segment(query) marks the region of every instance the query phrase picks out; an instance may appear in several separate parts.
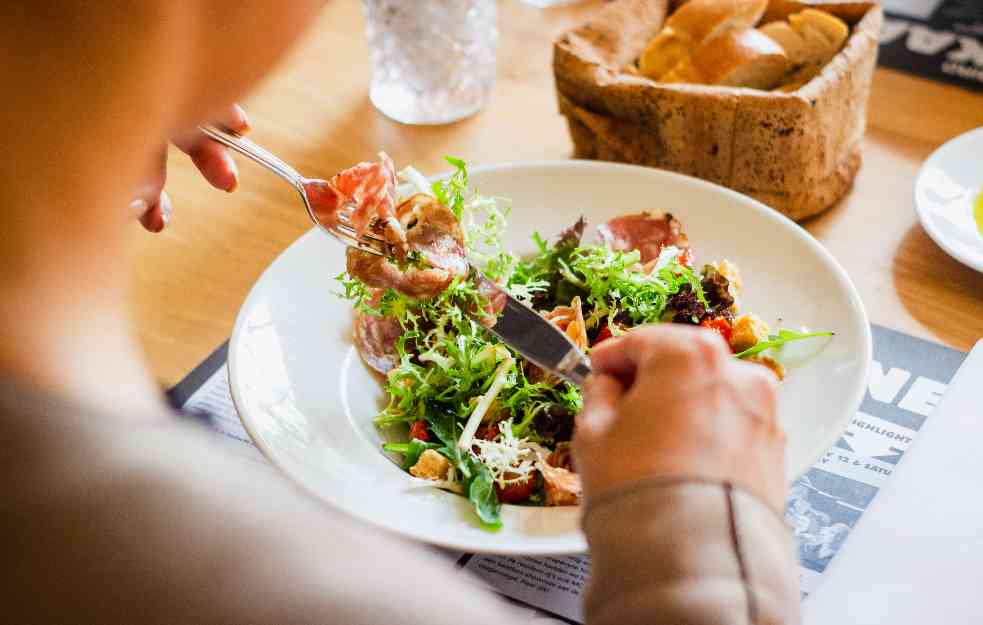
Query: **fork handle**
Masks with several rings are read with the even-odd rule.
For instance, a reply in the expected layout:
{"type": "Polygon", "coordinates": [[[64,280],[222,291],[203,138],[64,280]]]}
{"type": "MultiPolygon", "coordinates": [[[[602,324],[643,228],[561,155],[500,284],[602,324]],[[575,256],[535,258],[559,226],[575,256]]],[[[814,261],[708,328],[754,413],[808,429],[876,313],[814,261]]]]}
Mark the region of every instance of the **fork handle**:
{"type": "Polygon", "coordinates": [[[199,127],[202,133],[221,144],[226,146],[272,171],[296,187],[303,195],[303,189],[306,178],[289,165],[265,149],[248,139],[229,129],[220,126],[204,125],[199,127]]]}

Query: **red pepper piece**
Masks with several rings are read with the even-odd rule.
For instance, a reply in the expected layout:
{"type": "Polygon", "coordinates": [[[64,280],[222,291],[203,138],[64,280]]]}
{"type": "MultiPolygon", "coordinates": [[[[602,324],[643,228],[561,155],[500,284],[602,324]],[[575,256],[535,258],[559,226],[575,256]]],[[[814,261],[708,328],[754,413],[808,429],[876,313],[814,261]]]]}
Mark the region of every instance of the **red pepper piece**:
{"type": "Polygon", "coordinates": [[[707,317],[702,320],[700,324],[701,326],[715,331],[719,333],[729,345],[732,334],[732,327],[730,322],[724,317],[714,317],[716,318],[707,317]]]}
{"type": "Polygon", "coordinates": [[[413,422],[410,427],[409,435],[411,439],[417,439],[424,442],[430,442],[430,437],[428,433],[426,421],[421,419],[413,422]]]}

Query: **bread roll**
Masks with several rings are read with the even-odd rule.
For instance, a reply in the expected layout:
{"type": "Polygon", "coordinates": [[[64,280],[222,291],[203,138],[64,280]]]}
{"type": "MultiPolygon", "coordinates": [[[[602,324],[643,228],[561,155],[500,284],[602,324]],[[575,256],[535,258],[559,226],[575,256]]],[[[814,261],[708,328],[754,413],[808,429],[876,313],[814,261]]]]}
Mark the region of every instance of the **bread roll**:
{"type": "Polygon", "coordinates": [[[772,22],[761,26],[759,30],[782,46],[791,61],[796,65],[818,64],[822,65],[828,62],[841,48],[849,33],[847,25],[840,19],[827,13],[812,9],[808,9],[789,16],[789,21],[772,22]]]}
{"type": "Polygon", "coordinates": [[[757,23],[767,6],[767,0],[689,0],[669,16],[663,29],[649,44],[639,57],[639,68],[642,74],[657,80],[692,54],[699,45],[730,30],[747,28],[757,23]]]}
{"type": "Polygon", "coordinates": [[[684,61],[662,78],[661,82],[676,83],[692,83],[770,89],[793,67],[782,47],[770,38],[754,29],[730,31],[701,45],[688,60],[684,61]]]}
{"type": "Polygon", "coordinates": [[[669,17],[666,22],[666,27],[671,29],[679,36],[684,37],[695,46],[733,29],[744,29],[756,25],[767,7],[767,0],[690,0],[669,17]]]}
{"type": "Polygon", "coordinates": [[[841,49],[849,34],[849,28],[842,20],[825,12],[813,9],[807,9],[789,16],[787,21],[772,22],[761,26],[759,30],[777,43],[784,49],[796,71],[784,79],[784,84],[778,89],[785,92],[794,91],[811,80],[841,49]]]}
{"type": "Polygon", "coordinates": [[[772,91],[787,93],[794,92],[818,76],[822,69],[822,65],[811,64],[805,65],[785,76],[782,80],[782,84],[772,91]]]}
{"type": "Polygon", "coordinates": [[[654,79],[657,79],[678,64],[688,58],[692,50],[690,43],[680,37],[673,31],[667,27],[650,42],[639,58],[638,64],[640,72],[644,75],[654,79]]]}
{"type": "Polygon", "coordinates": [[[765,23],[786,19],[790,15],[808,8],[817,9],[841,18],[850,24],[854,24],[860,20],[868,10],[878,3],[871,1],[837,0],[769,0],[767,8],[761,20],[765,23]]]}
{"type": "MultiPolygon", "coordinates": [[[[757,29],[762,33],[770,38],[782,47],[791,62],[796,65],[806,64],[817,57],[817,51],[809,47],[805,39],[785,20],[765,24],[757,29]]],[[[825,50],[824,45],[819,52],[825,50]]]]}
{"type": "Polygon", "coordinates": [[[841,48],[849,35],[849,28],[841,19],[826,12],[814,9],[806,9],[788,17],[789,23],[793,29],[801,35],[810,48],[823,49],[823,54],[820,61],[824,63],[829,61],[841,48]]]}

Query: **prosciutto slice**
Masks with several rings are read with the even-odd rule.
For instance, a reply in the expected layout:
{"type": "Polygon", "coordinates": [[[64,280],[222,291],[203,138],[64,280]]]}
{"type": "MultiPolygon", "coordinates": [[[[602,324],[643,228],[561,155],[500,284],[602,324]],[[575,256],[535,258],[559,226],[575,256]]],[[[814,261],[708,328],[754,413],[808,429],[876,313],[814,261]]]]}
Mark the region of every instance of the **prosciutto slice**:
{"type": "MultiPolygon", "coordinates": [[[[539,313],[546,319],[564,333],[581,351],[586,351],[589,345],[580,296],[575,296],[569,306],[558,305],[551,311],[539,313]]],[[[535,383],[544,383],[555,386],[561,382],[560,378],[547,372],[527,360],[524,365],[528,379],[535,383]]]]}
{"type": "Polygon", "coordinates": [[[551,322],[566,334],[580,350],[586,351],[588,344],[585,321],[582,310],[581,297],[575,296],[569,306],[557,306],[551,311],[542,313],[542,316],[551,322]]]}
{"type": "MultiPolygon", "coordinates": [[[[398,321],[391,317],[375,315],[363,312],[357,312],[354,322],[354,342],[357,350],[362,358],[370,367],[379,372],[385,374],[396,367],[399,361],[396,349],[396,343],[403,331],[398,321]]],[[[383,291],[379,291],[370,302],[375,304],[383,291]]]]}
{"type": "Polygon", "coordinates": [[[418,253],[429,266],[446,270],[455,276],[466,274],[470,268],[465,255],[464,236],[460,223],[451,210],[440,203],[433,196],[417,193],[403,201],[396,209],[396,216],[406,235],[409,251],[418,253]]]}
{"type": "Polygon", "coordinates": [[[582,498],[582,484],[580,476],[572,470],[568,443],[560,443],[557,447],[555,452],[547,454],[542,448],[536,450],[538,461],[536,465],[544,479],[544,492],[547,506],[579,505],[582,498]]]}
{"type": "Polygon", "coordinates": [[[359,236],[364,235],[371,225],[376,222],[384,226],[387,239],[399,249],[405,241],[405,234],[402,230],[396,215],[396,175],[394,163],[386,153],[380,151],[378,163],[363,162],[340,172],[328,181],[315,181],[306,186],[316,216],[324,223],[338,226],[341,209],[351,206],[350,221],[359,236]]]}
{"type": "Polygon", "coordinates": [[[662,249],[667,246],[675,246],[685,251],[679,261],[686,266],[690,263],[689,241],[682,229],[682,224],[669,213],[654,215],[646,212],[617,217],[598,227],[599,234],[603,242],[613,249],[623,251],[638,250],[641,254],[641,264],[657,259],[662,249]]]}
{"type": "Polygon", "coordinates": [[[455,277],[468,274],[469,266],[465,253],[463,232],[457,219],[449,209],[430,196],[416,193],[396,207],[395,214],[399,230],[404,233],[407,253],[403,259],[397,260],[375,255],[353,248],[347,249],[347,269],[350,275],[358,278],[369,286],[382,289],[391,288],[411,297],[422,298],[432,297],[443,291],[455,277]]]}

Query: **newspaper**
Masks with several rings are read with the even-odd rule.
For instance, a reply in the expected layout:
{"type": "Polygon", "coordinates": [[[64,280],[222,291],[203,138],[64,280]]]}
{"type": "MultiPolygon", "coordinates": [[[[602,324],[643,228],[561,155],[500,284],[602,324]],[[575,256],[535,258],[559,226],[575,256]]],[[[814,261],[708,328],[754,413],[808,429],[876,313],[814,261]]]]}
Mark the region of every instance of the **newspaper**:
{"type": "MultiPolygon", "coordinates": [[[[966,354],[879,326],[873,326],[874,360],[868,376],[868,390],[860,408],[843,435],[815,466],[791,487],[785,518],[799,544],[801,594],[804,598],[818,586],[824,572],[881,487],[890,479],[895,467],[940,399],[966,354]]],[[[536,609],[530,611],[530,619],[541,624],[550,622],[544,611],[567,622],[582,623],[581,593],[590,573],[589,555],[534,558],[507,556],[445,554],[453,560],[498,593],[536,609]]],[[[224,345],[169,394],[173,403],[188,415],[197,415],[218,433],[243,443],[244,453],[263,461],[239,421],[230,395],[224,345]]]]}
{"type": "Polygon", "coordinates": [[[983,91],[983,2],[979,0],[884,0],[885,17],[879,41],[879,64],[932,79],[951,83],[983,91]]]}

